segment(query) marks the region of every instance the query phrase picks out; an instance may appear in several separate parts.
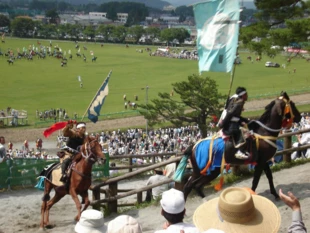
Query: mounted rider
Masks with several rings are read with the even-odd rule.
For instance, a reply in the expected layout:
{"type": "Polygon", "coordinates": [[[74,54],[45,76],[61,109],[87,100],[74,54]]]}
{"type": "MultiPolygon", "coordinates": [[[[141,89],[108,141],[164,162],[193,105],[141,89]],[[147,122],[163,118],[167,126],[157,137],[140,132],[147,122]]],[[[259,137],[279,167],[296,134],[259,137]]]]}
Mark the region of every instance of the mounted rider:
{"type": "Polygon", "coordinates": [[[235,155],[236,158],[245,160],[249,158],[249,152],[242,152],[242,147],[246,142],[243,137],[243,135],[239,127],[248,123],[248,119],[242,117],[241,114],[244,108],[245,101],[247,101],[248,97],[247,90],[243,87],[238,87],[235,94],[231,96],[229,100],[224,111],[226,111],[226,115],[223,113],[219,125],[225,135],[232,136],[235,148],[239,148],[235,155]]]}
{"type": "Polygon", "coordinates": [[[79,151],[81,145],[82,146],[84,142],[84,140],[86,136],[86,123],[84,122],[79,122],[76,124],[76,128],[75,130],[73,129],[74,121],[70,120],[67,125],[63,128],[63,136],[68,138],[66,145],[63,149],[66,151],[67,158],[64,159],[61,167],[62,169],[62,176],[60,180],[60,181],[65,182],[67,181],[68,176],[66,172],[66,171],[68,167],[73,161],[77,160],[76,155],[79,151]]]}

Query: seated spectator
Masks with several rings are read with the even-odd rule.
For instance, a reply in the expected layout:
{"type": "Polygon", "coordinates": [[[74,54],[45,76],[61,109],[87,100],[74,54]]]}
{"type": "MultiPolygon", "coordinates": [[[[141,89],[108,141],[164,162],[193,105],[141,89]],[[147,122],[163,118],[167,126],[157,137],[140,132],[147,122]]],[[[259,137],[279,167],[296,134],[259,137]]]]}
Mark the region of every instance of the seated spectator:
{"type": "MultiPolygon", "coordinates": [[[[154,232],[157,233],[163,233],[165,232],[178,233],[182,232],[187,233],[197,233],[199,232],[197,228],[192,224],[184,223],[183,220],[186,211],[185,206],[184,194],[180,191],[173,188],[167,191],[166,191],[162,194],[162,198],[160,202],[162,208],[161,213],[167,221],[165,222],[163,226],[163,230],[159,230],[154,232]]],[[[205,221],[209,221],[206,218],[205,221]]]]}
{"type": "MultiPolygon", "coordinates": [[[[164,191],[168,190],[168,183],[153,188],[147,191],[147,194],[146,201],[151,201],[152,197],[155,200],[161,196],[164,191]]],[[[148,180],[146,184],[147,185],[151,185],[168,179],[167,177],[163,175],[163,170],[160,168],[155,168],[154,171],[155,175],[151,176],[148,180]]]]}
{"type": "MultiPolygon", "coordinates": [[[[116,175],[118,172],[117,170],[109,170],[109,175],[112,176],[116,175]]],[[[116,167],[116,165],[113,161],[111,164],[110,162],[110,167],[112,168],[116,167]]]]}
{"type": "Polygon", "coordinates": [[[303,222],[302,217],[300,202],[298,200],[294,195],[292,192],[288,192],[288,195],[283,194],[282,189],[279,190],[279,195],[282,201],[288,206],[292,209],[292,223],[289,228],[288,231],[290,233],[305,233],[308,231],[307,230],[303,222]]]}
{"type": "Polygon", "coordinates": [[[142,233],[142,228],[140,224],[138,223],[136,219],[128,215],[121,215],[117,217],[109,222],[108,226],[107,233],[142,233]]]}
{"type": "Polygon", "coordinates": [[[76,224],[75,228],[75,232],[78,233],[103,233],[107,231],[107,226],[104,225],[104,217],[102,212],[93,209],[89,209],[82,212],[79,222],[76,224]]]}
{"type": "MultiPolygon", "coordinates": [[[[176,163],[171,163],[169,164],[168,164],[165,166],[164,173],[165,176],[172,179],[174,174],[176,170],[176,163]]],[[[173,188],[175,184],[175,183],[173,180],[170,184],[169,182],[169,188],[173,188]]],[[[176,156],[172,156],[169,158],[173,158],[176,156]]]]}

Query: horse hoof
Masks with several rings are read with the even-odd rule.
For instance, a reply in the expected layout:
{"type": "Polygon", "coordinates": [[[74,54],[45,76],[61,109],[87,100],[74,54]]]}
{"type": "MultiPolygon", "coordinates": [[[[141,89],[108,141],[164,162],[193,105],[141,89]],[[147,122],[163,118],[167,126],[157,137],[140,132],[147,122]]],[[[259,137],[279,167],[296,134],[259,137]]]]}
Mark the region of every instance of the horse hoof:
{"type": "Polygon", "coordinates": [[[47,229],[52,229],[57,225],[53,224],[49,224],[44,227],[47,229]]]}

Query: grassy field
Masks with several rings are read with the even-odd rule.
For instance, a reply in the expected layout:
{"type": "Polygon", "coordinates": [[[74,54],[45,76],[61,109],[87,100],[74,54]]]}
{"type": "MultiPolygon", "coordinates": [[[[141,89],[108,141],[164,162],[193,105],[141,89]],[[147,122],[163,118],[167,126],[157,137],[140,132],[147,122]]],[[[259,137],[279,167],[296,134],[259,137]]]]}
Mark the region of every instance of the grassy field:
{"type": "MultiPolygon", "coordinates": [[[[100,114],[124,111],[123,95],[127,94],[127,99],[134,101],[134,95],[138,95],[140,102],[145,102],[146,92],[144,88],[149,85],[148,98],[150,100],[157,97],[158,92],[168,92],[172,90],[171,83],[186,80],[188,75],[198,73],[198,61],[183,60],[149,56],[147,52],[139,53],[135,50],[147,48],[139,45],[127,48],[123,45],[105,44],[102,48],[99,43],[80,43],[81,51],[87,58],[87,62],[75,56],[76,51],[74,42],[53,41],[53,46],[57,45],[64,51],[72,50],[73,60],[68,60],[68,67],[61,67],[58,59],[51,57],[40,60],[35,57],[32,62],[24,59],[15,61],[13,65],[8,65],[6,56],[0,57],[1,79],[0,91],[1,95],[0,102],[0,109],[5,109],[9,106],[15,109],[28,111],[28,122],[31,124],[35,122],[35,110],[43,111],[52,108],[65,108],[71,118],[75,111],[79,116],[83,115],[93,97],[111,69],[112,74],[109,84],[109,94],[100,114]],[[90,50],[98,57],[97,62],[91,62],[90,50]],[[82,77],[83,89],[79,87],[78,76],[82,77]],[[83,50],[83,46],[87,46],[87,50],[83,50]]],[[[255,54],[240,53],[243,64],[236,67],[235,77],[233,85],[233,90],[240,85],[247,87],[250,98],[254,98],[277,95],[281,90],[285,90],[291,95],[298,92],[309,92],[310,88],[308,68],[309,64],[303,59],[292,59],[291,64],[284,68],[264,68],[265,61],[273,61],[281,64],[286,63],[286,58],[279,55],[273,59],[264,56],[261,62],[251,62],[245,58],[250,55],[255,59],[255,54]],[[296,67],[296,73],[292,72],[296,67]]],[[[5,53],[9,47],[15,51],[33,44],[37,47],[36,40],[6,38],[6,43],[0,45],[1,51],[5,53]]],[[[216,80],[222,93],[227,94],[229,87],[230,73],[222,73],[204,72],[202,76],[208,76],[216,80]]],[[[41,40],[42,45],[48,46],[49,42],[41,40]]]]}

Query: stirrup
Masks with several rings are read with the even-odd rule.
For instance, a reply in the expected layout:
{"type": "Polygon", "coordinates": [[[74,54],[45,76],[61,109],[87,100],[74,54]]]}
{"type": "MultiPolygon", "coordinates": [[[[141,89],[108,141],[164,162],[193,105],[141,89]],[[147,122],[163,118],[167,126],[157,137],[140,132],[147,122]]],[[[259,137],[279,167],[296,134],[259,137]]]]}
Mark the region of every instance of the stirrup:
{"type": "Polygon", "coordinates": [[[239,149],[235,155],[236,158],[238,159],[245,160],[249,159],[249,156],[247,152],[246,154],[242,152],[241,152],[239,149]]]}

